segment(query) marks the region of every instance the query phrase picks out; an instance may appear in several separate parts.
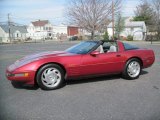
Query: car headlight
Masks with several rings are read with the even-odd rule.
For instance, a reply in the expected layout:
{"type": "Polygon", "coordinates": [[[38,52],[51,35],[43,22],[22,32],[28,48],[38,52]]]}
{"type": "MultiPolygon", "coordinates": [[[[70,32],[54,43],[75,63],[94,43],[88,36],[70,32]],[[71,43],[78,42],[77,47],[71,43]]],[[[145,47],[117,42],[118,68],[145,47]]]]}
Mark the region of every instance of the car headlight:
{"type": "Polygon", "coordinates": [[[16,73],[18,74],[7,73],[7,76],[10,77],[28,77],[29,75],[29,73],[16,73]]]}

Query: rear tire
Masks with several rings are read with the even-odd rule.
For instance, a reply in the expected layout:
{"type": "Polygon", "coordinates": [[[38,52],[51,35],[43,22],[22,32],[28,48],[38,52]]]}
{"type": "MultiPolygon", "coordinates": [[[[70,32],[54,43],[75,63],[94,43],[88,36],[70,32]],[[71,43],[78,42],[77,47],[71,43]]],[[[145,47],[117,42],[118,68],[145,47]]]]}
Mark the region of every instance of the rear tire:
{"type": "Polygon", "coordinates": [[[39,69],[36,76],[36,80],[39,87],[45,90],[52,90],[57,89],[61,87],[62,87],[62,86],[64,82],[64,71],[59,65],[55,64],[49,64],[45,65],[39,69]]]}
{"type": "Polygon", "coordinates": [[[123,73],[122,71],[122,75],[125,79],[132,80],[139,78],[139,76],[141,72],[141,64],[140,60],[136,59],[137,58],[133,58],[129,60],[128,60],[126,64],[123,73]]]}

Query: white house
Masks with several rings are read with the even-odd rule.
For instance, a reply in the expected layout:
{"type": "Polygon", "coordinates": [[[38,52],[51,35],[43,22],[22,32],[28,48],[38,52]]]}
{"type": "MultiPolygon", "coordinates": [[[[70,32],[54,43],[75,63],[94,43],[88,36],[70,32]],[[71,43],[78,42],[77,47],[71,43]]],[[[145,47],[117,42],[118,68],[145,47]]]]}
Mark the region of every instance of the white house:
{"type": "Polygon", "coordinates": [[[27,31],[26,26],[20,26],[14,25],[10,25],[10,39],[9,36],[9,26],[7,25],[0,25],[0,42],[6,43],[9,42],[18,41],[16,40],[23,41],[26,39],[27,35],[27,31]],[[10,40],[11,37],[11,41],[10,40]]]}
{"type": "Polygon", "coordinates": [[[53,31],[56,35],[57,33],[60,34],[67,34],[67,26],[65,25],[57,25],[59,26],[53,25],[53,31]]]}
{"type": "Polygon", "coordinates": [[[49,39],[53,38],[53,27],[51,23],[47,20],[40,20],[32,22],[31,22],[27,28],[28,34],[27,36],[32,39],[38,39],[36,40],[41,39],[47,39],[51,38],[49,39]]]}
{"type": "Polygon", "coordinates": [[[53,31],[54,39],[67,39],[67,26],[65,25],[53,25],[53,31]]]}
{"type": "MultiPolygon", "coordinates": [[[[146,36],[147,29],[144,21],[132,21],[132,18],[131,17],[125,20],[125,22],[124,26],[125,26],[124,30],[120,33],[120,36],[125,37],[127,37],[129,35],[133,36],[133,40],[145,40],[146,36]]],[[[113,35],[112,28],[112,23],[110,23],[107,28],[107,29],[109,36],[112,36],[113,35]]]]}

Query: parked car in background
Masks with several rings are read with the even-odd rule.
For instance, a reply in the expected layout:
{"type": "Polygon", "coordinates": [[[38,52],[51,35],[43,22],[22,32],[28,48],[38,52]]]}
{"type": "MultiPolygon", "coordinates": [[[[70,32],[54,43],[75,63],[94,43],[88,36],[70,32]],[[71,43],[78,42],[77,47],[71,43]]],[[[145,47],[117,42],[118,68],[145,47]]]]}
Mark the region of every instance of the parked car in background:
{"type": "Polygon", "coordinates": [[[78,40],[78,36],[73,36],[69,38],[69,41],[73,41],[78,40]]]}

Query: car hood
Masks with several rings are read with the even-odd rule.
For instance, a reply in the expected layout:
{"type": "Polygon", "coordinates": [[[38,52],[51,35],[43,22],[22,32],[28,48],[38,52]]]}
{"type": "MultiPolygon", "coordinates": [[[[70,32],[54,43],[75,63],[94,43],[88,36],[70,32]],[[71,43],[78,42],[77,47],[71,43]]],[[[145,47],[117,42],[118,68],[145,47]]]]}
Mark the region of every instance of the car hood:
{"type": "Polygon", "coordinates": [[[39,53],[26,56],[21,59],[18,60],[13,64],[8,67],[9,70],[12,71],[15,69],[27,64],[34,61],[45,58],[51,57],[66,56],[71,56],[76,54],[69,53],[64,51],[46,51],[48,52],[43,52],[39,53]]]}
{"type": "Polygon", "coordinates": [[[68,53],[64,51],[46,51],[48,52],[43,52],[39,53],[26,56],[23,58],[21,59],[26,60],[34,59],[41,58],[51,57],[60,56],[65,56],[74,55],[72,53],[68,53]]]}

